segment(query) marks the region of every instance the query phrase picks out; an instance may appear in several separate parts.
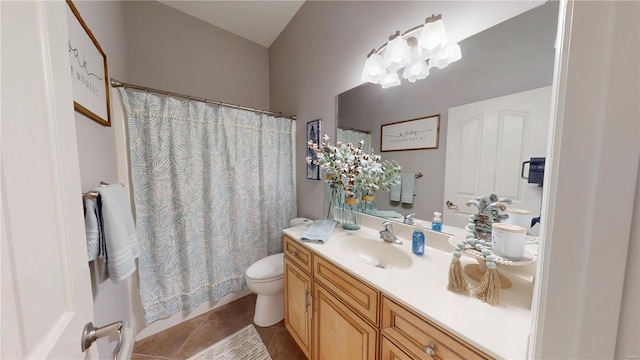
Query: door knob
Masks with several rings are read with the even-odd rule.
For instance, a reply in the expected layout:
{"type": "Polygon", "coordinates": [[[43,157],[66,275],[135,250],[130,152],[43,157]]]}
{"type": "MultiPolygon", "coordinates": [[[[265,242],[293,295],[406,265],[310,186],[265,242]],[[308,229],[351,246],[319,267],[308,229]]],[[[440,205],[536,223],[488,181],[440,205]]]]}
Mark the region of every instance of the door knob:
{"type": "Polygon", "coordinates": [[[103,327],[96,328],[92,322],[87,323],[84,328],[82,333],[81,342],[81,348],[83,352],[87,350],[97,339],[107,336],[112,333],[118,333],[118,341],[116,347],[113,352],[112,357],[113,360],[117,360],[117,355],[121,347],[122,343],[122,329],[123,325],[122,321],[118,321],[103,327]]]}
{"type": "Polygon", "coordinates": [[[457,205],[455,205],[452,201],[448,200],[445,203],[448,209],[453,211],[457,211],[459,210],[457,205]]]}

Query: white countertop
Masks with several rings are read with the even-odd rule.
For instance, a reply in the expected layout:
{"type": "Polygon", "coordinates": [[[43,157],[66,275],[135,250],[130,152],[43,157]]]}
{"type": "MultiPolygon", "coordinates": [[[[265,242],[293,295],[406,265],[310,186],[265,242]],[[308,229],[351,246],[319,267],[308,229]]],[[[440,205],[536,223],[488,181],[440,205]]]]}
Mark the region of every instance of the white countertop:
{"type": "MultiPolygon", "coordinates": [[[[360,230],[354,231],[343,230],[339,224],[326,244],[319,244],[298,241],[309,225],[304,225],[283,230],[285,234],[340,266],[341,268],[382,291],[385,295],[398,301],[491,356],[498,358],[515,359],[526,359],[530,324],[532,292],[535,264],[522,267],[499,266],[500,271],[512,281],[512,287],[501,291],[499,304],[491,306],[472,296],[452,292],[447,290],[449,266],[451,262],[453,246],[448,243],[449,234],[425,231],[425,254],[419,257],[411,252],[411,237],[412,227],[401,224],[393,224],[396,235],[403,241],[402,245],[385,243],[379,239],[380,219],[363,219],[363,223],[371,228],[363,226],[360,230]],[[378,243],[382,246],[393,246],[408,254],[414,262],[406,269],[380,269],[361,261],[355,256],[344,251],[340,243],[347,241],[352,237],[366,238],[378,243]]],[[[465,235],[464,230],[445,226],[443,230],[458,235],[465,235]]],[[[466,254],[461,259],[463,266],[470,263],[476,263],[476,259],[466,254]]],[[[470,279],[470,285],[474,286],[475,282],[470,279]]]]}

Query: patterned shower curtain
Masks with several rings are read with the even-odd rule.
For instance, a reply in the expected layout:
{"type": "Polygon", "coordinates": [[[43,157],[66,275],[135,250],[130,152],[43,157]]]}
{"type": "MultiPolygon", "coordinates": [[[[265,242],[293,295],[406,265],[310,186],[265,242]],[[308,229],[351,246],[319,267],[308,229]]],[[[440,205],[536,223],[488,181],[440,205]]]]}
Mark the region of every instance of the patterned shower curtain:
{"type": "Polygon", "coordinates": [[[262,115],[248,111],[120,88],[128,119],[131,173],[138,235],[141,243],[142,252],[139,261],[140,293],[147,323],[193,308],[207,300],[216,300],[231,292],[240,290],[246,282],[244,275],[247,268],[260,258],[282,251],[282,231],[296,214],[293,180],[292,137],[292,120],[262,115]]]}
{"type": "Polygon", "coordinates": [[[345,129],[338,127],[337,132],[337,140],[346,143],[351,143],[357,146],[360,141],[364,141],[363,149],[366,153],[370,153],[372,149],[371,144],[371,134],[366,132],[348,129],[345,129]]]}

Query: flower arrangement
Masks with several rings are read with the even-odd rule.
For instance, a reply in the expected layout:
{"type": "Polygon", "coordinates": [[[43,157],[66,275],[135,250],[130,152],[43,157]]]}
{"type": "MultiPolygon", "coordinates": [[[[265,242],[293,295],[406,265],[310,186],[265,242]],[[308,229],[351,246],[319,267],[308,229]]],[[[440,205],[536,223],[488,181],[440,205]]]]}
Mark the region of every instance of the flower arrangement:
{"type": "Polygon", "coordinates": [[[389,190],[391,186],[400,183],[399,174],[402,167],[395,161],[381,160],[381,156],[373,153],[365,153],[362,148],[365,141],[360,141],[357,147],[350,143],[336,142],[336,146],[330,145],[328,135],[324,135],[321,144],[316,144],[311,141],[307,144],[316,154],[315,161],[310,157],[305,158],[309,164],[313,162],[325,171],[326,179],[331,189],[342,190],[347,197],[352,197],[359,193],[372,196],[375,191],[380,189],[389,190]]]}
{"type": "Polygon", "coordinates": [[[332,189],[340,189],[348,196],[354,196],[357,189],[356,183],[363,170],[361,159],[363,143],[361,141],[357,147],[350,143],[337,142],[335,147],[328,143],[329,137],[325,134],[321,144],[316,144],[312,141],[309,141],[308,145],[314,152],[316,156],[315,161],[310,157],[306,158],[308,164],[312,162],[325,170],[326,181],[332,189]]]}

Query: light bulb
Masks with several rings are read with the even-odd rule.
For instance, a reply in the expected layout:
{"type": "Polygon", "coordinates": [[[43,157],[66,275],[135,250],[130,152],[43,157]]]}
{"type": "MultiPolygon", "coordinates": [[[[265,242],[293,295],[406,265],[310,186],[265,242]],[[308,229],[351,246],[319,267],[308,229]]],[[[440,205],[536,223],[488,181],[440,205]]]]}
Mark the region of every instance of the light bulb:
{"type": "Polygon", "coordinates": [[[399,35],[393,39],[389,41],[383,55],[382,63],[389,71],[394,72],[405,66],[408,61],[410,55],[410,51],[409,47],[403,37],[399,35]]]}
{"type": "Polygon", "coordinates": [[[383,89],[391,87],[400,85],[401,83],[397,73],[395,72],[390,72],[386,74],[386,75],[381,81],[380,83],[383,89]]]}
{"type": "Polygon", "coordinates": [[[434,21],[428,19],[424,26],[422,32],[419,42],[419,47],[424,48],[428,50],[432,50],[447,43],[447,36],[445,28],[442,19],[438,19],[434,21]]]}
{"type": "Polygon", "coordinates": [[[446,67],[450,64],[461,59],[461,51],[460,46],[456,43],[447,46],[429,61],[429,67],[436,67],[442,69],[446,67]]]}
{"type": "Polygon", "coordinates": [[[374,53],[369,56],[366,61],[363,70],[361,78],[362,81],[370,82],[376,84],[382,80],[386,74],[386,69],[382,65],[382,56],[374,53]]]}
{"type": "Polygon", "coordinates": [[[422,60],[418,60],[413,63],[405,68],[402,76],[410,82],[413,83],[417,80],[421,80],[425,78],[429,75],[429,71],[426,62],[422,60]]]}

